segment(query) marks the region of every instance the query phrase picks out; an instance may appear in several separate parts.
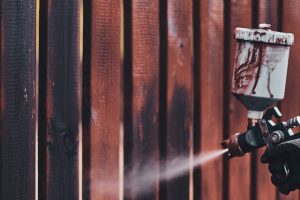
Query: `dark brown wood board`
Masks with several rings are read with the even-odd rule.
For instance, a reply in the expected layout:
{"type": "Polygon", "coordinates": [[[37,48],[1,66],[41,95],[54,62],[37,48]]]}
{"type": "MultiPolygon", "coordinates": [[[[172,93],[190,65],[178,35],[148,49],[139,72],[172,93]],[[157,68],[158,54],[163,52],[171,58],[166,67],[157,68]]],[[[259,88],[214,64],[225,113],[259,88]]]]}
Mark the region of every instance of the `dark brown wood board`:
{"type": "MultiPolygon", "coordinates": [[[[2,84],[2,67],[1,67],[0,72],[0,120],[2,120],[2,105],[3,107],[2,101],[3,103],[2,96],[3,89],[2,84]]],[[[2,6],[0,3],[0,49],[2,53],[2,31],[3,27],[2,18],[2,6]]],[[[2,169],[2,149],[0,146],[0,188],[2,188],[2,181],[1,177],[2,169]]],[[[3,59],[1,53],[0,60],[0,66],[3,66],[2,65],[3,59]]],[[[0,134],[0,143],[2,146],[2,134],[0,134]]],[[[1,195],[1,189],[0,191],[0,197],[1,195]]],[[[0,129],[2,132],[1,128],[0,126],[0,129]]]]}
{"type": "MultiPolygon", "coordinates": [[[[193,146],[193,96],[193,65],[192,61],[193,57],[192,46],[193,39],[192,14],[192,0],[168,0],[167,5],[167,85],[166,124],[167,143],[166,146],[166,159],[171,160],[177,158],[178,156],[189,157],[193,146]]],[[[188,169],[185,175],[170,180],[167,184],[167,199],[172,200],[184,200],[189,199],[190,191],[190,173],[188,169]]]]}
{"type": "Polygon", "coordinates": [[[0,146],[1,150],[0,161],[0,199],[36,199],[36,162],[37,116],[37,59],[36,54],[37,50],[36,35],[37,28],[36,24],[37,8],[36,0],[26,0],[22,1],[14,0],[5,0],[1,2],[1,62],[1,103],[0,146]]]}
{"type": "Polygon", "coordinates": [[[47,131],[47,139],[46,143],[47,147],[47,199],[79,199],[79,164],[79,135],[81,132],[81,83],[82,69],[80,51],[80,0],[69,1],[52,0],[48,2],[48,9],[47,46],[48,50],[47,55],[47,131]]]}
{"type": "Polygon", "coordinates": [[[41,1],[39,7],[39,53],[39,60],[38,65],[39,69],[38,80],[38,199],[46,199],[47,193],[47,159],[46,155],[47,147],[47,100],[46,102],[47,96],[47,46],[48,42],[47,40],[48,18],[48,11],[47,13],[48,1],[41,1]]]}

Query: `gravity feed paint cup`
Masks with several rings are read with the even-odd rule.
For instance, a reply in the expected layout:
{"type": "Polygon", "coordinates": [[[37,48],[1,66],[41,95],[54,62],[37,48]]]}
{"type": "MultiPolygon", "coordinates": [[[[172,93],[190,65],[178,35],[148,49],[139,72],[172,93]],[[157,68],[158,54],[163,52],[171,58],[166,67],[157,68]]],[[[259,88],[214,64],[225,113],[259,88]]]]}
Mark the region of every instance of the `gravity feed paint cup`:
{"type": "Polygon", "coordinates": [[[290,46],[294,44],[294,35],[290,33],[286,33],[271,31],[269,24],[260,24],[259,29],[237,28],[235,30],[235,37],[237,42],[236,49],[236,53],[234,65],[232,85],[232,93],[248,110],[248,119],[261,119],[263,115],[263,111],[284,98],[286,79],[290,46]]]}

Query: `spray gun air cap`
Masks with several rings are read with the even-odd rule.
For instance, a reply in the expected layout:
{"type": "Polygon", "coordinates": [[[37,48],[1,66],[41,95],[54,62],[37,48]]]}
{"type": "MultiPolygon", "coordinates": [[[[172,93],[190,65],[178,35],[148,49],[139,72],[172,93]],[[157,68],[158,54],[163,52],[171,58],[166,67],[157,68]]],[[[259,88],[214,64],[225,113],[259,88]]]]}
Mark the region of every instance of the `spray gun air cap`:
{"type": "Polygon", "coordinates": [[[235,133],[237,134],[233,135],[228,139],[224,140],[221,144],[224,149],[228,149],[228,156],[229,158],[238,157],[236,156],[240,157],[244,155],[245,154],[242,149],[241,150],[238,140],[238,136],[242,133],[235,133]]]}
{"type": "Polygon", "coordinates": [[[235,30],[235,37],[237,42],[236,49],[236,53],[234,65],[232,85],[232,93],[248,110],[248,118],[253,119],[261,119],[263,115],[263,111],[284,98],[285,87],[287,71],[290,46],[294,44],[294,35],[290,33],[287,33],[272,31],[270,24],[260,24],[259,29],[237,28],[235,30]]]}

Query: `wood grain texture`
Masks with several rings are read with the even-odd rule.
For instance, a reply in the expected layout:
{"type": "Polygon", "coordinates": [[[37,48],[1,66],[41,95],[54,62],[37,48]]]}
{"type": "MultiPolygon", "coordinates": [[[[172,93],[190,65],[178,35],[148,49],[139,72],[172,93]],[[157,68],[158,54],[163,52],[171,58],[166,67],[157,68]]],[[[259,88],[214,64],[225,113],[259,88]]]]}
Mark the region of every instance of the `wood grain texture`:
{"type": "MultiPolygon", "coordinates": [[[[300,27],[296,26],[295,25],[300,23],[300,14],[299,10],[300,2],[295,0],[288,1],[282,1],[282,32],[292,32],[295,36],[295,44],[291,47],[290,52],[288,71],[287,78],[286,86],[285,97],[281,104],[281,111],[283,115],[283,120],[286,120],[297,115],[299,115],[300,111],[300,91],[297,87],[300,85],[300,81],[299,77],[300,69],[298,66],[300,65],[300,59],[299,55],[300,51],[300,27]]],[[[296,191],[289,194],[288,196],[284,195],[280,195],[280,199],[283,200],[299,199],[299,191],[296,191]]]]}
{"type": "Polygon", "coordinates": [[[268,0],[258,0],[258,21],[257,28],[259,23],[267,23],[271,24],[271,29],[275,31],[278,31],[279,22],[278,9],[282,9],[278,7],[278,1],[268,0]]]}
{"type": "Polygon", "coordinates": [[[81,116],[81,75],[80,48],[80,0],[68,1],[52,0],[48,2],[48,38],[47,86],[47,177],[47,199],[79,199],[78,160],[78,136],[80,132],[81,116]]]}
{"type": "MultiPolygon", "coordinates": [[[[220,142],[223,138],[223,67],[223,52],[224,48],[223,44],[224,34],[224,25],[223,20],[224,10],[223,3],[217,0],[205,0],[201,2],[200,9],[200,31],[201,29],[200,38],[200,55],[194,55],[200,57],[200,74],[197,75],[200,79],[200,101],[201,102],[200,109],[200,121],[194,123],[200,123],[200,146],[201,152],[207,152],[222,148],[220,147],[220,142]]],[[[218,192],[222,186],[223,179],[222,168],[222,159],[218,159],[207,164],[201,167],[201,187],[195,184],[195,190],[201,189],[201,199],[207,199],[222,200],[222,192],[218,192]]]]}
{"type": "Polygon", "coordinates": [[[1,150],[0,161],[0,199],[16,199],[20,200],[35,199],[36,196],[35,191],[36,182],[35,184],[36,139],[37,135],[36,124],[37,113],[36,90],[37,61],[36,54],[36,0],[5,0],[1,2],[1,41],[1,97],[0,146],[1,150]]]}
{"type": "MultiPolygon", "coordinates": [[[[191,151],[193,142],[192,140],[193,122],[193,85],[192,87],[193,79],[193,65],[192,60],[193,56],[192,49],[192,0],[169,0],[167,3],[167,33],[168,37],[167,58],[167,112],[167,142],[166,147],[167,159],[173,159],[179,156],[189,157],[191,151]]],[[[173,179],[167,183],[167,199],[172,200],[185,200],[189,199],[189,174],[188,171],[186,175],[173,179]]]]}
{"type": "Polygon", "coordinates": [[[92,10],[91,25],[91,59],[90,82],[90,134],[90,150],[90,178],[89,176],[90,188],[89,195],[91,200],[98,200],[102,199],[119,200],[119,151],[120,135],[121,99],[120,92],[121,84],[120,41],[120,1],[116,0],[109,1],[103,0],[94,0],[91,5],[92,10]]]}
{"type": "Polygon", "coordinates": [[[131,134],[125,129],[125,137],[131,138],[131,142],[130,163],[125,163],[131,165],[131,171],[127,175],[124,195],[130,194],[132,199],[150,200],[158,199],[159,173],[159,135],[158,131],[159,119],[158,115],[159,103],[159,16],[159,0],[136,0],[132,2],[132,28],[131,32],[132,46],[132,67],[131,72],[132,84],[131,99],[132,107],[131,122],[132,129],[131,134]],[[144,171],[150,167],[153,172],[152,176],[155,181],[147,186],[143,191],[137,190],[139,184],[144,184],[138,182],[138,176],[142,176],[144,171]],[[127,185],[133,186],[128,189],[127,185]]]}
{"type": "MultiPolygon", "coordinates": [[[[276,199],[276,187],[272,184],[271,179],[270,180],[271,175],[268,169],[268,165],[260,163],[260,159],[265,150],[265,147],[264,147],[257,150],[256,159],[256,187],[255,192],[256,190],[256,197],[255,195],[256,200],[263,200],[267,199],[274,200],[276,199]]],[[[278,31],[278,24],[279,26],[278,19],[279,19],[278,12],[278,3],[277,1],[267,0],[259,0],[258,5],[258,24],[254,24],[257,28],[259,23],[267,23],[271,24],[271,29],[275,31],[278,31]]]]}
{"type": "MultiPolygon", "coordinates": [[[[229,77],[226,84],[228,84],[227,87],[230,86],[227,91],[223,91],[229,95],[229,106],[226,110],[225,115],[228,119],[224,120],[228,122],[227,126],[229,135],[232,135],[238,132],[245,131],[247,127],[247,112],[245,108],[241,103],[236,100],[234,96],[230,94],[233,66],[236,51],[235,47],[234,30],[237,27],[251,27],[252,18],[251,17],[252,2],[249,0],[231,0],[230,5],[230,10],[229,25],[227,30],[230,32],[229,38],[225,38],[225,41],[229,41],[227,42],[228,48],[225,48],[225,51],[230,49],[229,57],[229,61],[226,66],[227,76],[229,77]]],[[[229,183],[228,199],[233,200],[246,200],[250,199],[250,183],[251,179],[250,174],[250,155],[248,154],[240,158],[235,158],[229,161],[229,183]]],[[[226,27],[229,24],[225,24],[226,27]]]]}

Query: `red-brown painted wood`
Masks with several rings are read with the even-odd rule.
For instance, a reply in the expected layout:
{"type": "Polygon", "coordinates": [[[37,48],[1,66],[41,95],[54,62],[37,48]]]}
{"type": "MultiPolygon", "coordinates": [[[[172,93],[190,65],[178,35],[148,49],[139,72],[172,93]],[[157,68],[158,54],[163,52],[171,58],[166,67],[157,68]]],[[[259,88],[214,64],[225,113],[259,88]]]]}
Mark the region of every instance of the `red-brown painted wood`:
{"type": "MultiPolygon", "coordinates": [[[[290,118],[300,114],[300,91],[297,87],[300,85],[300,81],[299,77],[300,69],[298,66],[300,65],[300,59],[299,55],[300,51],[300,28],[296,24],[300,24],[300,13],[298,7],[300,6],[300,2],[295,0],[288,1],[282,1],[282,32],[292,32],[295,36],[295,41],[294,46],[291,47],[290,52],[288,71],[287,77],[285,98],[281,104],[281,111],[283,115],[283,120],[286,120],[290,118]]],[[[280,195],[280,200],[290,200],[299,199],[299,191],[296,191],[289,194],[288,196],[284,195],[280,195]]]]}
{"type": "MultiPolygon", "coordinates": [[[[265,147],[262,147],[264,148],[260,148],[257,152],[256,159],[256,168],[256,199],[259,200],[263,200],[267,199],[274,200],[276,199],[276,188],[273,184],[272,186],[271,178],[270,180],[271,175],[268,169],[268,165],[260,163],[260,158],[264,151],[265,151],[265,147]]],[[[257,28],[259,23],[267,23],[271,24],[271,29],[275,31],[278,31],[278,3],[277,1],[267,0],[259,0],[257,5],[258,7],[257,24],[255,24],[256,28],[257,28]]]]}
{"type": "MultiPolygon", "coordinates": [[[[131,143],[129,155],[130,163],[126,163],[125,167],[131,165],[131,171],[127,171],[125,177],[124,194],[127,199],[129,195],[133,199],[158,199],[159,175],[159,126],[159,118],[158,114],[159,108],[159,36],[159,0],[138,0],[132,1],[131,7],[131,15],[132,19],[131,32],[132,36],[126,35],[125,40],[131,37],[131,49],[125,49],[132,52],[132,67],[130,72],[127,70],[129,66],[125,62],[126,74],[131,76],[131,106],[132,104],[131,122],[132,132],[125,128],[125,137],[131,138],[131,143]],[[144,178],[140,183],[138,177],[143,176],[143,172],[147,169],[151,169],[153,181],[145,188],[138,188],[143,185],[144,178]],[[132,177],[128,177],[131,173],[132,177]],[[128,188],[131,184],[133,186],[128,188]]],[[[127,143],[125,143],[125,148],[129,148],[127,143]]],[[[125,79],[130,78],[125,75],[125,79]]]]}
{"type": "MultiPolygon", "coordinates": [[[[168,43],[167,50],[167,124],[167,142],[166,147],[167,159],[173,159],[179,156],[189,157],[193,144],[192,136],[193,128],[193,68],[192,57],[193,59],[192,46],[193,39],[192,32],[192,0],[168,0],[167,5],[167,39],[168,43]]],[[[189,172],[183,176],[175,178],[167,183],[167,199],[172,200],[185,200],[189,199],[189,172]]]]}
{"type": "Polygon", "coordinates": [[[121,96],[121,74],[120,51],[120,1],[116,0],[107,1],[105,0],[96,0],[91,2],[91,51],[90,86],[89,94],[90,96],[90,131],[83,134],[89,134],[89,146],[90,168],[85,170],[89,170],[89,196],[91,200],[98,200],[103,199],[118,200],[120,195],[119,190],[119,183],[120,179],[119,174],[120,138],[121,96]]]}
{"type": "MultiPolygon", "coordinates": [[[[258,13],[256,13],[258,19],[257,23],[267,23],[271,24],[271,29],[275,31],[278,31],[279,21],[279,15],[278,10],[282,8],[277,7],[279,6],[279,5],[278,1],[266,0],[258,0],[258,13]]],[[[255,17],[254,15],[253,17],[255,17]]]]}
{"type": "MultiPolygon", "coordinates": [[[[235,55],[235,50],[234,27],[251,27],[252,18],[251,12],[252,6],[252,2],[249,0],[243,0],[239,1],[231,0],[230,3],[230,13],[229,22],[224,22],[230,24],[224,24],[230,29],[225,29],[230,32],[229,38],[225,38],[226,44],[228,48],[225,48],[225,52],[228,49],[229,53],[229,62],[225,69],[227,72],[226,76],[228,76],[227,86],[229,90],[223,91],[229,95],[230,95],[228,105],[227,113],[225,113],[225,122],[228,121],[228,130],[229,136],[239,132],[245,131],[247,127],[247,112],[241,103],[236,100],[234,96],[230,94],[232,73],[233,66],[235,55]]],[[[250,155],[248,154],[243,157],[239,158],[235,158],[229,161],[229,180],[228,184],[229,184],[228,198],[231,200],[246,200],[250,199],[250,183],[251,179],[250,174],[250,155]]]]}
{"type": "Polygon", "coordinates": [[[79,139],[81,119],[81,69],[82,69],[80,57],[80,0],[70,1],[52,0],[48,2],[48,25],[47,30],[48,37],[47,44],[48,48],[47,57],[47,195],[47,199],[79,199],[79,168],[78,164],[79,160],[79,139]]]}
{"type": "Polygon", "coordinates": [[[126,139],[124,148],[126,153],[125,165],[126,171],[125,177],[124,194],[126,199],[158,199],[159,171],[159,139],[158,141],[159,119],[158,115],[159,107],[159,1],[140,0],[136,1],[127,1],[125,6],[126,24],[128,23],[130,27],[125,27],[125,40],[127,40],[125,52],[125,83],[129,89],[125,91],[125,99],[129,101],[125,103],[125,107],[130,103],[131,109],[126,108],[125,113],[125,135],[126,139]],[[151,183],[147,184],[147,188],[143,188],[145,184],[146,179],[140,179],[148,170],[146,169],[151,169],[152,175],[152,179],[151,183]],[[132,79],[129,84],[128,79],[132,79]]]}
{"type": "MultiPolygon", "coordinates": [[[[201,99],[200,100],[200,120],[194,122],[200,124],[200,146],[201,152],[207,152],[216,150],[221,148],[220,143],[223,138],[223,99],[224,95],[223,86],[223,52],[224,48],[223,44],[224,36],[224,3],[217,0],[203,0],[200,5],[200,28],[201,32],[200,37],[200,50],[199,55],[194,55],[200,57],[200,74],[197,75],[201,80],[199,90],[201,99]]],[[[220,188],[223,188],[222,160],[221,157],[218,159],[208,163],[201,167],[201,188],[198,184],[194,186],[195,190],[201,190],[201,199],[207,199],[222,200],[222,193],[220,188]]]]}

